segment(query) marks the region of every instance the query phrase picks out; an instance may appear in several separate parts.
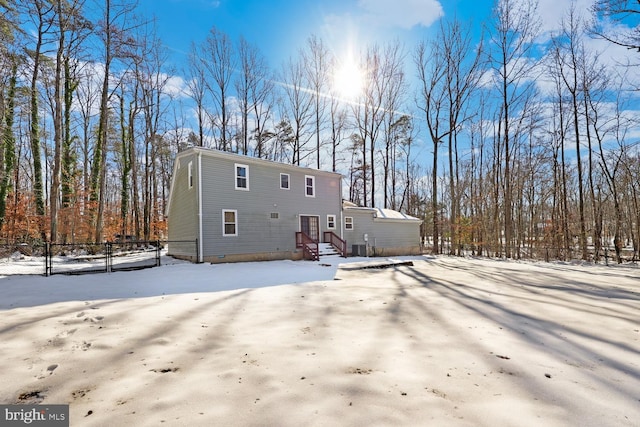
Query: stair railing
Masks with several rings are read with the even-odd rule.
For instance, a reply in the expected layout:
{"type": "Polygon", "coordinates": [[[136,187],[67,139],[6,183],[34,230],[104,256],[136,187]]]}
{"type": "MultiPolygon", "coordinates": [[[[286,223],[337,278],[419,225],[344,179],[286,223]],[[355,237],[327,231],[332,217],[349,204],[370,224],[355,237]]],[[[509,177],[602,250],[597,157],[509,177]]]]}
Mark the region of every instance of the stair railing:
{"type": "Polygon", "coordinates": [[[343,258],[347,256],[347,245],[346,241],[342,239],[333,232],[331,231],[325,231],[323,234],[323,242],[331,244],[340,254],[343,258]]]}
{"type": "Polygon", "coordinates": [[[316,261],[320,260],[319,251],[319,245],[317,241],[313,239],[303,232],[296,232],[296,248],[300,249],[301,247],[303,250],[303,255],[305,259],[316,261]]]}

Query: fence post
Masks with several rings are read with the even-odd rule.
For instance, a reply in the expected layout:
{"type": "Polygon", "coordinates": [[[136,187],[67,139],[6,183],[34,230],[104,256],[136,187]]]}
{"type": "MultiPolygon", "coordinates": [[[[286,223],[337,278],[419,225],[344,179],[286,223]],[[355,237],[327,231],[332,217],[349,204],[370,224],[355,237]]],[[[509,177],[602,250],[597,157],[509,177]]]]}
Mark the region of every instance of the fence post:
{"type": "Polygon", "coordinates": [[[50,255],[51,251],[50,242],[46,241],[48,242],[45,242],[45,277],[49,277],[51,268],[50,263],[51,265],[50,255]]]}
{"type": "Polygon", "coordinates": [[[106,242],[105,244],[106,272],[109,273],[113,270],[111,268],[112,258],[112,252],[111,254],[112,249],[111,242],[106,242]]]}
{"type": "Polygon", "coordinates": [[[160,245],[160,241],[159,239],[155,241],[156,245],[156,266],[161,266],[161,254],[160,245]]]}

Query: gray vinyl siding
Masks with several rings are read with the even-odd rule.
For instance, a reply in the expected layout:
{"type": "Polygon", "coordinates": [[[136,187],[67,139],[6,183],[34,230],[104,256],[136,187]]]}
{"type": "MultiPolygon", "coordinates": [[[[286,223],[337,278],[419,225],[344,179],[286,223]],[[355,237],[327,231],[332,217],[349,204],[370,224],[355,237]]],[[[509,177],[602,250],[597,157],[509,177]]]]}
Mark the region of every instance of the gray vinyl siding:
{"type": "Polygon", "coordinates": [[[367,210],[362,210],[348,209],[350,210],[345,210],[343,214],[344,218],[351,217],[353,218],[353,229],[351,230],[344,229],[344,238],[347,242],[349,246],[349,250],[351,249],[350,245],[357,244],[365,244],[364,238],[364,234],[369,234],[369,239],[371,239],[373,235],[373,215],[371,211],[367,210]]]}
{"type": "Polygon", "coordinates": [[[420,233],[419,231],[420,223],[416,222],[387,221],[381,220],[376,222],[374,239],[369,241],[370,245],[383,248],[390,247],[407,247],[420,245],[420,233]]]}
{"type": "MultiPolygon", "coordinates": [[[[173,178],[172,189],[170,196],[170,208],[168,220],[168,237],[169,241],[180,241],[184,240],[195,241],[198,236],[198,202],[197,198],[198,184],[197,155],[178,156],[174,168],[174,174],[173,178]],[[189,189],[188,176],[188,162],[192,162],[193,180],[193,186],[189,189]]],[[[169,254],[180,256],[196,256],[196,251],[195,244],[173,244],[169,243],[169,254]]]]}
{"type": "Polygon", "coordinates": [[[369,247],[386,248],[415,247],[420,246],[420,222],[407,220],[390,220],[374,218],[373,211],[365,209],[345,209],[343,213],[344,217],[353,217],[353,230],[344,230],[344,236],[348,243],[350,251],[352,244],[365,244],[364,238],[364,234],[368,235],[368,242],[369,247]]]}
{"type": "Polygon", "coordinates": [[[203,253],[204,257],[257,253],[295,251],[295,232],[300,230],[299,214],[320,216],[320,232],[326,231],[326,214],[332,214],[339,218],[341,208],[340,175],[243,157],[202,153],[203,191],[203,253]],[[223,236],[222,229],[222,209],[237,210],[237,236],[223,236]],[[235,163],[248,165],[249,191],[235,190],[235,163]],[[305,197],[305,175],[315,176],[315,197],[305,197]],[[290,174],[290,189],[280,189],[280,173],[290,174]],[[271,212],[278,212],[279,219],[271,219],[271,212]]]}

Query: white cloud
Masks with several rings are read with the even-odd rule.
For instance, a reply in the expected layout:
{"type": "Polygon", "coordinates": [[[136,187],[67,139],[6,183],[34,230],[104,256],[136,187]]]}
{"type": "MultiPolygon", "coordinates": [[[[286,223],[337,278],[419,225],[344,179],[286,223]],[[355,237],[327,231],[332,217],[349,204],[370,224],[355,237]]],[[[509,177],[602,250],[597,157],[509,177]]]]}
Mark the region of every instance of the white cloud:
{"type": "Polygon", "coordinates": [[[185,81],[182,77],[176,76],[165,75],[166,81],[165,87],[163,92],[169,95],[174,98],[188,98],[190,95],[190,91],[185,81]]]}
{"type": "Polygon", "coordinates": [[[396,29],[409,30],[417,26],[428,27],[444,15],[444,10],[438,0],[359,0],[356,8],[348,12],[340,14],[329,14],[324,17],[324,32],[329,35],[329,39],[335,37],[337,41],[341,40],[374,39],[376,34],[381,30],[392,30],[396,29]]]}
{"type": "Polygon", "coordinates": [[[393,1],[383,0],[359,0],[358,5],[362,11],[364,20],[383,27],[397,27],[409,30],[416,26],[422,26],[427,27],[445,14],[439,1],[435,0],[397,0],[393,1]]]}
{"type": "Polygon", "coordinates": [[[538,0],[538,12],[542,24],[541,31],[545,33],[552,32],[556,32],[560,30],[562,25],[562,20],[565,19],[571,7],[572,3],[575,4],[575,10],[578,15],[587,20],[590,18],[590,11],[591,7],[594,3],[594,0],[538,0]]]}

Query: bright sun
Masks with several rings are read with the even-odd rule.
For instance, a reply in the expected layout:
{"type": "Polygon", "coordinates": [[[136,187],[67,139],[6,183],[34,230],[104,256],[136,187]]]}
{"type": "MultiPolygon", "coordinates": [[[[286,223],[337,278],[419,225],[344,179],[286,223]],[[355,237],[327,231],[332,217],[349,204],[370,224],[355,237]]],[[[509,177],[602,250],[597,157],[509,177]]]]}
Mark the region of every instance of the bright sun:
{"type": "Polygon", "coordinates": [[[351,58],[347,58],[338,65],[333,77],[333,89],[335,93],[339,98],[347,100],[352,100],[358,97],[362,92],[364,84],[364,78],[363,73],[356,61],[351,58]]]}

